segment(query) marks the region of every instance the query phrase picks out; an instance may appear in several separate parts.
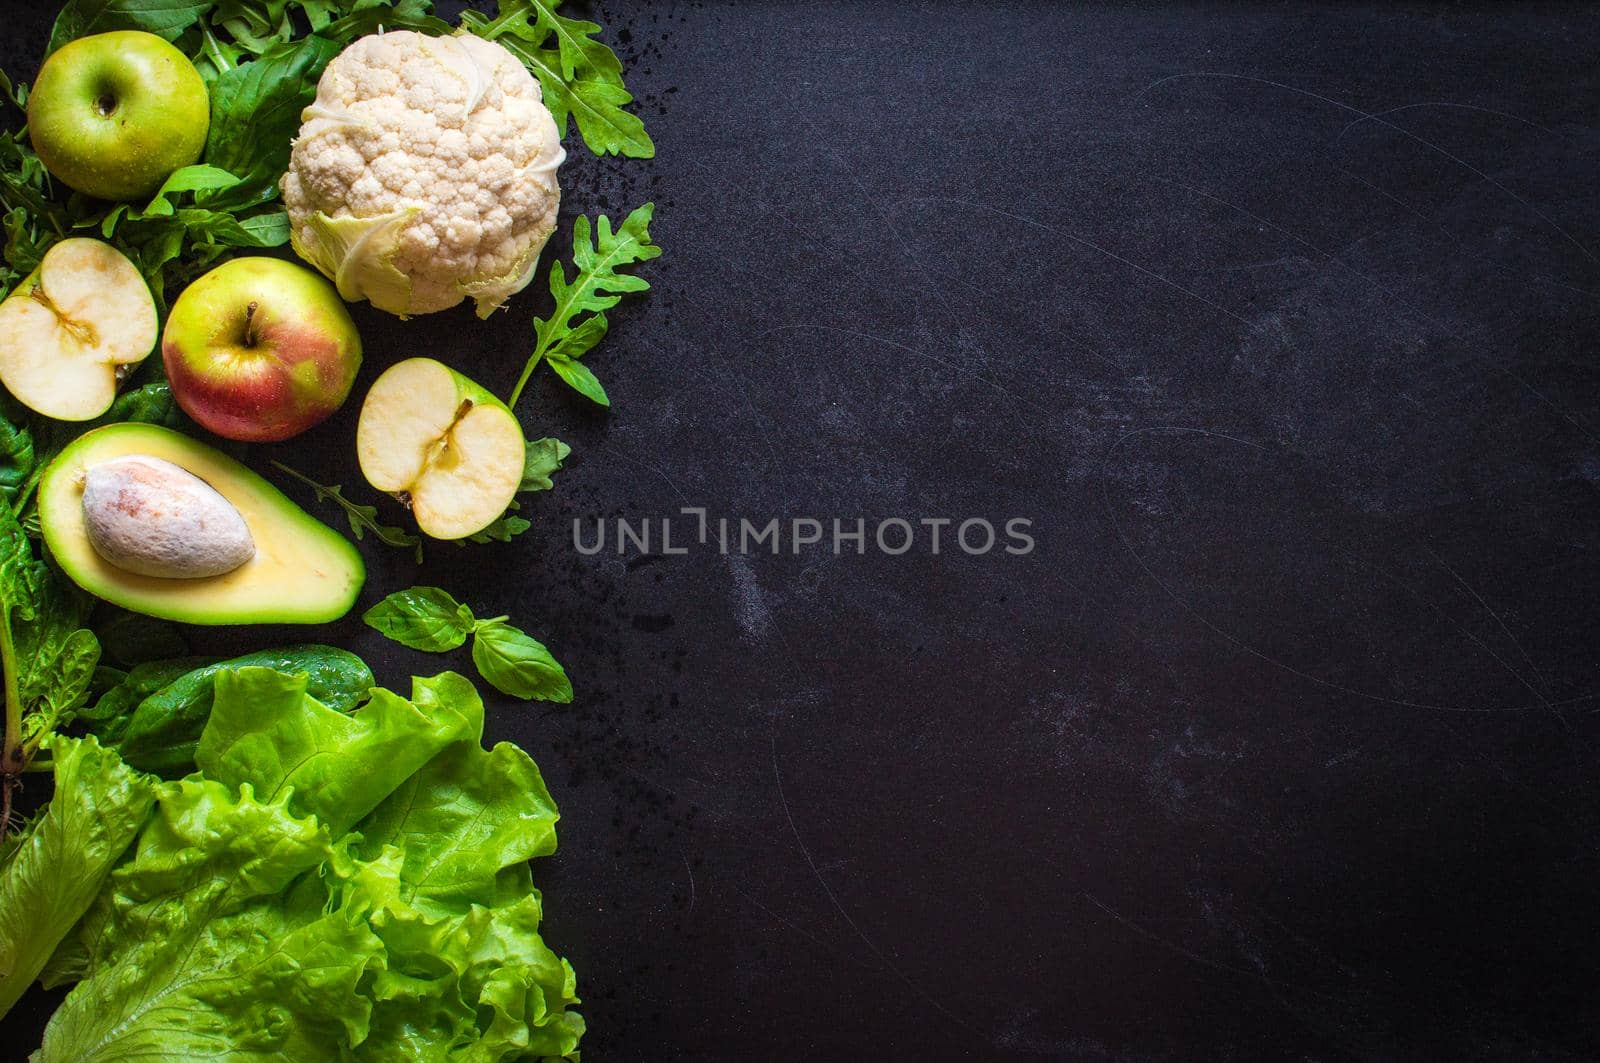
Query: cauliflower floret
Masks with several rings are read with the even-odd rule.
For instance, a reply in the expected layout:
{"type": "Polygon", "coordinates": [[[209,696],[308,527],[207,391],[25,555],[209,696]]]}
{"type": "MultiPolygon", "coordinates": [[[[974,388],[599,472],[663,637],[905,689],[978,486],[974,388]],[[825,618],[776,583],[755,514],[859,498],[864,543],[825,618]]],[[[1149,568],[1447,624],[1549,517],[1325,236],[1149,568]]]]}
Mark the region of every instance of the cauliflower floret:
{"type": "Polygon", "coordinates": [[[538,255],[554,228],[560,199],[556,171],[565,157],[559,132],[533,77],[504,46],[469,35],[436,38],[410,31],[394,31],[357,39],[329,64],[319,81],[316,100],[306,109],[282,185],[295,251],[335,282],[341,295],[402,316],[443,310],[473,296],[479,317],[486,317],[531,280],[538,255]]]}

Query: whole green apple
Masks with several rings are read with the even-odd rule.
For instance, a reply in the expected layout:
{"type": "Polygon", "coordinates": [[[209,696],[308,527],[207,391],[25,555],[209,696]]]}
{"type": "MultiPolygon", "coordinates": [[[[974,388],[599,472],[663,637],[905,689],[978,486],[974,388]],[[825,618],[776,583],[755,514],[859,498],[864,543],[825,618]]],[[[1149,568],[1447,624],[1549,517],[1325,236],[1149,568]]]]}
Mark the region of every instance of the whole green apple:
{"type": "Polygon", "coordinates": [[[284,260],[264,257],[245,257],[229,261],[204,275],[184,290],[173,305],[163,334],[162,353],[173,394],[181,408],[200,425],[225,438],[253,442],[279,441],[299,434],[330,416],[347,398],[362,358],[358,330],[334,287],[317,273],[284,260]]]}
{"type": "Polygon", "coordinates": [[[152,195],[172,172],[197,160],[203,150],[209,126],[209,99],[203,79],[183,53],[156,35],[140,31],[114,31],[73,40],[50,55],[38,75],[28,102],[29,139],[49,171],[73,189],[104,200],[135,200],[152,195]]]}

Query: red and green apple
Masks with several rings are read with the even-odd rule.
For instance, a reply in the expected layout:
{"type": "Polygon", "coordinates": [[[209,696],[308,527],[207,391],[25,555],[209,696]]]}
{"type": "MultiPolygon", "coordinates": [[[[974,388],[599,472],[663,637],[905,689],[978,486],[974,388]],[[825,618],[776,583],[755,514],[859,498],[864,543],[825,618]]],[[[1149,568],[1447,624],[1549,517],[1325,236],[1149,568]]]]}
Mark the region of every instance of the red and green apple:
{"type": "Polygon", "coordinates": [[[229,261],[194,281],[174,303],[163,336],[161,353],[179,407],[203,427],[225,438],[250,442],[273,442],[293,437],[326,419],[346,400],[360,365],[362,350],[357,328],[333,286],[314,272],[281,259],[246,256],[229,261]]]}

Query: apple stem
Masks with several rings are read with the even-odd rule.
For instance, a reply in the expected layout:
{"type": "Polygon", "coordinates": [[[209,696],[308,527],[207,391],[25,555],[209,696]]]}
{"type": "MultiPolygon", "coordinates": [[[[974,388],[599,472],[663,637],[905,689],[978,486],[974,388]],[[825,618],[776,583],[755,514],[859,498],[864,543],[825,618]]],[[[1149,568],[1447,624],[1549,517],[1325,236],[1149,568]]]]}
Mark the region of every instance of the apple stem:
{"type": "Polygon", "coordinates": [[[257,340],[254,321],[254,317],[258,309],[258,302],[252,301],[247,305],[245,319],[245,332],[243,344],[246,348],[255,347],[257,340]]]}

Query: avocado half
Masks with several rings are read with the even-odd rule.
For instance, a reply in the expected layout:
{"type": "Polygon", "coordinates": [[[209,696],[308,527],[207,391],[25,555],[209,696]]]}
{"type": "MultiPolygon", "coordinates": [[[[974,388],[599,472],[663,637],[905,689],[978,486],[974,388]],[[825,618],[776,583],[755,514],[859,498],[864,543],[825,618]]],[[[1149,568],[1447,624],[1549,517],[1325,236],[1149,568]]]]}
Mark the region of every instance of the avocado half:
{"type": "Polygon", "coordinates": [[[38,486],[40,528],[49,550],[66,574],[85,591],[129,610],[169,620],[200,625],[328,622],[343,616],[354,603],[366,578],[363,561],[352,543],[302,510],[263,478],[217,450],[162,426],[121,422],[90,431],[69,444],[48,467],[38,486]],[[138,575],[110,564],[96,552],[87,535],[82,501],[84,470],[102,462],[131,455],[145,455],[170,461],[205,481],[241,513],[255,543],[255,555],[238,568],[218,576],[190,579],[138,575]]]}

